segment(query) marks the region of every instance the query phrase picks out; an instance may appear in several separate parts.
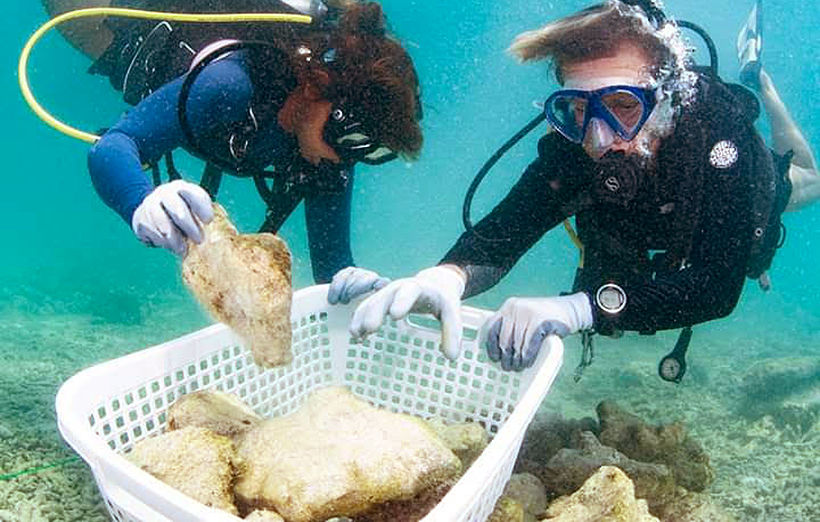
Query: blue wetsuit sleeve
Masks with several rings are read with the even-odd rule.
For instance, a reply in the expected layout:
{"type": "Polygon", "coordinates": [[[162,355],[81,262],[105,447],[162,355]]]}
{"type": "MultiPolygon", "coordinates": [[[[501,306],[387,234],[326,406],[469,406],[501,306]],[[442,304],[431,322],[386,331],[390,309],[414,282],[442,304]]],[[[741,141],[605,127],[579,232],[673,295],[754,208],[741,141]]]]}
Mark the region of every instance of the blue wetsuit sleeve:
{"type": "MultiPolygon", "coordinates": [[[[136,208],[153,189],[151,182],[143,172],[142,165],[157,161],[167,152],[186,144],[177,114],[180,91],[185,77],[180,77],[157,90],[131,110],[106,133],[89,152],[88,166],[93,184],[101,199],[129,224],[136,208]]],[[[192,86],[187,108],[191,127],[195,134],[207,134],[220,126],[243,118],[252,94],[252,85],[243,62],[237,58],[228,58],[216,62],[205,68],[192,86]]]]}
{"type": "Polygon", "coordinates": [[[335,273],[343,268],[354,265],[350,243],[350,224],[353,181],[351,171],[351,177],[342,192],[319,192],[307,196],[305,202],[305,211],[311,262],[315,283],[320,284],[329,282],[335,273]]]}

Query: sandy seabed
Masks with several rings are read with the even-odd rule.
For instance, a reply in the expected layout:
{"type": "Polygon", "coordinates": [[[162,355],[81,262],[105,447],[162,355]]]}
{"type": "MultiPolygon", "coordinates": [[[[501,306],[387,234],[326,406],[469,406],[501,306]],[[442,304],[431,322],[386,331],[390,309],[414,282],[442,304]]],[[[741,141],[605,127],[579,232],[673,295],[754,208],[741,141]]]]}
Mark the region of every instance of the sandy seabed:
{"type": "MultiPolygon", "coordinates": [[[[716,479],[708,491],[717,504],[741,521],[798,521],[817,520],[820,495],[820,431],[815,417],[790,424],[766,415],[756,419],[740,414],[742,377],[753,364],[791,355],[795,346],[809,347],[807,356],[817,357],[820,335],[803,332],[800,342],[771,334],[771,338],[750,341],[737,326],[696,329],[689,358],[689,372],[681,385],[666,384],[656,376],[658,359],[669,350],[676,339],[671,333],[652,337],[627,336],[622,340],[597,342],[596,359],[578,384],[571,379],[580,354],[578,339],[567,340],[564,369],[538,416],[559,413],[566,418],[595,417],[595,407],[602,399],[616,400],[622,407],[655,424],[683,420],[694,438],[704,446],[716,471],[716,479]]],[[[72,313],[40,301],[17,297],[0,307],[0,475],[45,465],[74,455],[57,434],[54,394],[64,380],[86,366],[167,340],[205,325],[207,320],[183,297],[160,296],[156,308],[146,303],[127,317],[105,316],[106,312],[72,313]]],[[[79,459],[49,470],[0,481],[0,521],[72,521],[93,522],[109,519],[89,469],[79,459]]],[[[815,402],[820,394],[820,382],[816,382],[808,396],[815,402]]]]}

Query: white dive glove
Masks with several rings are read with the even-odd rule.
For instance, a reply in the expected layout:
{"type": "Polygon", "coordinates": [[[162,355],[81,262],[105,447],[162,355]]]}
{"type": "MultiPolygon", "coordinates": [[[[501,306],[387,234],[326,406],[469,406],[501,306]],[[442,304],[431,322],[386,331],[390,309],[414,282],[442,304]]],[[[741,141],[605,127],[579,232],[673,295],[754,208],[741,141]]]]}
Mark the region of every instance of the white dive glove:
{"type": "Polygon", "coordinates": [[[456,360],[461,350],[462,324],[460,311],[461,297],[465,288],[466,278],[457,267],[438,266],[423,270],[413,277],[396,280],[363,301],[355,310],[349,329],[352,336],[358,338],[363,337],[378,330],[388,313],[395,320],[401,319],[411,313],[431,313],[441,321],[442,329],[441,351],[449,360],[456,360]]]}
{"type": "Polygon", "coordinates": [[[347,267],[334,274],[328,290],[328,301],[330,305],[343,304],[347,304],[352,300],[362,295],[374,290],[379,290],[384,287],[390,282],[389,278],[383,277],[373,271],[362,268],[354,267],[347,267]]]}
{"type": "Polygon", "coordinates": [[[592,327],[593,323],[592,309],[588,295],[581,292],[572,295],[544,298],[508,298],[500,309],[486,321],[481,330],[480,343],[486,345],[489,358],[494,361],[501,361],[503,369],[520,371],[531,366],[534,362],[544,340],[549,335],[554,334],[563,337],[592,327]]]}
{"type": "Polygon", "coordinates": [[[132,229],[138,238],[147,245],[166,248],[181,256],[187,252],[186,237],[198,243],[202,243],[203,235],[197,220],[208,224],[213,218],[213,208],[211,198],[205,190],[196,184],[181,180],[176,180],[157,187],[147,196],[134,212],[131,223],[132,229]]]}

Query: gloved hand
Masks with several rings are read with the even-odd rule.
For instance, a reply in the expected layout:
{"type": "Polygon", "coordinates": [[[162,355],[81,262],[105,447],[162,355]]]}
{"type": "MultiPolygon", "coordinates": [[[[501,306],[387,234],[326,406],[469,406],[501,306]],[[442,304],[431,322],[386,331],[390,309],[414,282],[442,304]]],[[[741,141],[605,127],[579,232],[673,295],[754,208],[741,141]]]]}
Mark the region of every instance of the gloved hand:
{"type": "Polygon", "coordinates": [[[494,361],[501,361],[503,369],[520,371],[531,366],[534,362],[544,340],[549,335],[554,334],[563,337],[592,327],[593,323],[592,309],[588,295],[581,292],[572,295],[546,298],[508,298],[501,308],[485,322],[481,330],[480,340],[481,346],[486,345],[489,358],[494,361]]]}
{"type": "Polygon", "coordinates": [[[179,255],[184,255],[187,250],[186,237],[198,243],[203,241],[203,234],[197,219],[203,223],[209,223],[213,218],[213,208],[211,198],[205,190],[196,184],[181,180],[176,180],[157,187],[147,196],[134,212],[131,223],[133,232],[145,244],[169,249],[179,255]]]}
{"type": "Polygon", "coordinates": [[[376,272],[362,268],[354,267],[348,267],[341,270],[334,275],[330,284],[327,297],[329,304],[334,305],[340,303],[347,304],[353,299],[359,296],[374,290],[380,290],[390,283],[390,279],[381,276],[376,272]]]}
{"type": "Polygon", "coordinates": [[[461,348],[462,324],[460,310],[461,299],[466,283],[466,277],[455,267],[439,266],[423,270],[413,277],[396,280],[363,301],[354,313],[349,329],[353,337],[363,337],[378,330],[388,312],[395,321],[413,313],[431,313],[441,321],[442,329],[441,349],[444,355],[451,360],[455,360],[460,354],[461,348]]]}

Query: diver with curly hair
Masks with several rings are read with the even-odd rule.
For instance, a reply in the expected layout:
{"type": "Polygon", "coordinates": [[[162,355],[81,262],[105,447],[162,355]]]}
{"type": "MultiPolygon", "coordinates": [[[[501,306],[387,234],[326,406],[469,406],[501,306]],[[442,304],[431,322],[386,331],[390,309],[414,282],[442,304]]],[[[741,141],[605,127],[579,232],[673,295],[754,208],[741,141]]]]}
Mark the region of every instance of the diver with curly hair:
{"type": "Polygon", "coordinates": [[[211,197],[216,195],[223,172],[253,179],[268,208],[261,232],[275,232],[304,200],[313,275],[316,282],[327,282],[340,269],[353,264],[350,242],[351,203],[355,163],[383,164],[400,156],[413,160],[422,147],[419,83],[411,57],[397,40],[387,33],[384,14],[379,3],[345,1],[327,5],[317,0],[125,0],[43,0],[52,16],[74,8],[105,5],[169,12],[278,12],[311,14],[312,25],[255,23],[191,24],[110,18],[66,24],[62,34],[95,62],[89,72],[105,75],[133,107],[105,133],[89,152],[88,165],[93,183],[102,200],[123,218],[142,242],[184,254],[187,239],[202,241],[201,223],[212,219],[211,197]],[[169,153],[179,146],[208,162],[201,186],[179,178],[169,153]],[[157,164],[164,157],[169,164],[170,183],[160,183],[157,164]],[[155,166],[154,183],[144,172],[145,165],[155,166]]]}

